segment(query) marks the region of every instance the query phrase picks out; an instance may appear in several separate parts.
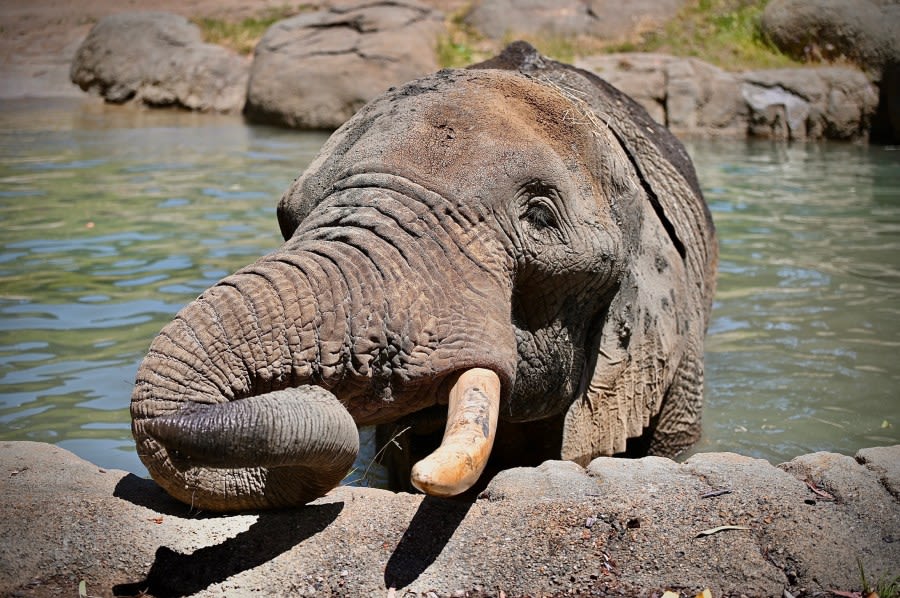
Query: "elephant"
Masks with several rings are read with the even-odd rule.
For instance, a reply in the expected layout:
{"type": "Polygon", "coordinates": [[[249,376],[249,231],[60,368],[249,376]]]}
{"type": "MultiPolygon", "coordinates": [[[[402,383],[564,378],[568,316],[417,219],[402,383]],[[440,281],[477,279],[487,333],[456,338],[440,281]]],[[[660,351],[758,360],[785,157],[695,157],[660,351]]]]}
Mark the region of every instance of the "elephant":
{"type": "Polygon", "coordinates": [[[139,455],[152,477],[172,496],[197,508],[220,511],[291,507],[308,503],[342,482],[359,450],[358,426],[422,423],[423,433],[408,435],[421,445],[436,428],[444,431],[410,468],[411,485],[433,496],[458,496],[478,482],[493,451],[511,465],[524,459],[560,458],[584,464],[599,456],[623,453],[675,455],[695,442],[700,434],[703,379],[703,344],[715,287],[717,248],[714,226],[686,149],[636,103],[594,74],[548,59],[524,42],[516,42],[492,59],[465,69],[446,69],[385,91],[338,129],[278,202],[277,218],[285,242],[280,248],[218,282],[181,310],[156,336],[138,369],[131,402],[132,428],[139,455]]]}

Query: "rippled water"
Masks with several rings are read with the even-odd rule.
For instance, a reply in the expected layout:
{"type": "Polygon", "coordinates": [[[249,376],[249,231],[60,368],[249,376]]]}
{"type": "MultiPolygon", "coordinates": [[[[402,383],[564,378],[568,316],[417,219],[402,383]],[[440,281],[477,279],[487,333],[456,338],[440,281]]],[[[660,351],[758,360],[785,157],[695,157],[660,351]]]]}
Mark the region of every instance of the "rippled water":
{"type": "Polygon", "coordinates": [[[808,451],[829,450],[850,454],[862,447],[900,442],[900,148],[833,145],[756,143],[699,143],[689,146],[717,225],[720,242],[718,291],[706,346],[707,383],[704,438],[696,450],[730,450],[779,462],[808,451]]]}
{"type": "Polygon", "coordinates": [[[91,104],[6,102],[0,115],[0,195],[3,232],[0,260],[0,438],[53,442],[105,466],[143,472],[131,440],[127,407],[137,366],[151,339],[179,308],[224,276],[281,244],[274,208],[281,193],[312,158],[327,136],[244,126],[240,118],[108,107],[91,104]]]}
{"type": "MultiPolygon", "coordinates": [[[[323,144],[326,135],[245,126],[239,118],[107,107],[92,102],[0,102],[0,440],[36,440],[56,443],[100,465],[145,473],[134,452],[129,430],[128,401],[136,368],[154,334],[185,304],[216,280],[281,244],[274,213],[277,198],[323,144]]],[[[707,401],[704,438],[696,450],[732,450],[778,462],[819,448],[852,454],[859,447],[900,442],[900,367],[900,234],[900,151],[844,145],[781,145],[718,142],[689,146],[720,231],[721,255],[719,290],[707,345],[707,401]]]]}

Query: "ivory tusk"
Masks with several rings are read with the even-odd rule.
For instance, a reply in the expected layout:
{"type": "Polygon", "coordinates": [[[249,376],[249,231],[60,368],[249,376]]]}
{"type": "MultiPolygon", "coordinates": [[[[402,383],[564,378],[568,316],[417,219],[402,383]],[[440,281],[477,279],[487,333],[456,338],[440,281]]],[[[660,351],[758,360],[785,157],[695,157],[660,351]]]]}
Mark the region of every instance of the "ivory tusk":
{"type": "Polygon", "coordinates": [[[473,368],[462,373],[449,392],[448,416],[442,443],[434,452],[414,465],[411,474],[411,483],[422,492],[435,496],[454,496],[467,490],[477,481],[484,469],[491,451],[496,433],[499,408],[501,385],[499,377],[492,370],[473,368]]]}

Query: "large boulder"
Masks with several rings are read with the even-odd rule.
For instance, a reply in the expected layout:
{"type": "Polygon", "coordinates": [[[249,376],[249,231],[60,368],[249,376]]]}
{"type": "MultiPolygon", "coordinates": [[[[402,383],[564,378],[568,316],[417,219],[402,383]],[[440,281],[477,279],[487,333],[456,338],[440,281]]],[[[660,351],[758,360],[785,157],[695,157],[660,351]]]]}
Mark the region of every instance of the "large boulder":
{"type": "Polygon", "coordinates": [[[697,59],[658,54],[625,53],[593,56],[577,61],[577,66],[594,72],[642,104],[653,118],[673,131],[676,135],[712,137],[741,137],[746,135],[747,109],[741,97],[740,82],[735,75],[697,59]]]}
{"type": "Polygon", "coordinates": [[[305,13],[276,23],[267,32],[257,46],[250,77],[245,115],[251,120],[308,129],[333,129],[338,127],[367,102],[390,87],[438,69],[435,51],[438,36],[444,31],[442,14],[412,0],[349,0],[334,3],[327,9],[305,13]]]}
{"type": "Polygon", "coordinates": [[[567,37],[579,35],[587,35],[605,40],[620,40],[629,39],[642,32],[658,26],[673,18],[680,9],[686,4],[686,0],[634,0],[626,3],[616,0],[480,0],[466,15],[465,22],[493,40],[503,40],[510,37],[539,35],[567,37]]]}
{"type": "Polygon", "coordinates": [[[199,28],[180,15],[162,12],[125,12],[105,17],[95,25],[77,51],[70,70],[70,79],[86,91],[97,93],[110,102],[120,103],[132,100],[153,106],[174,106],[204,111],[237,112],[243,107],[249,67],[246,59],[220,46],[204,43],[199,28]]]}
{"type": "Polygon", "coordinates": [[[882,4],[868,0],[771,0],[766,6],[761,19],[762,30],[781,50],[797,58],[834,60],[840,58],[848,59],[864,68],[880,72],[884,65],[897,59],[900,51],[900,12],[897,4],[882,4]]]}
{"type": "Polygon", "coordinates": [[[900,446],[859,450],[855,458],[829,453],[807,454],[781,466],[729,453],[697,454],[681,464],[658,457],[639,459],[598,458],[585,469],[571,462],[549,461],[536,468],[516,468],[499,473],[478,498],[451,500],[365,488],[340,487],[304,508],[232,515],[203,514],[172,499],[152,481],[119,471],[103,470],[55,446],[27,442],[4,442],[0,448],[0,596],[74,596],[80,593],[95,596],[406,596],[658,596],[668,589],[691,597],[708,587],[714,596],[817,596],[833,590],[861,590],[860,566],[870,583],[896,575],[900,556],[900,446]]]}
{"type": "Polygon", "coordinates": [[[761,23],[763,32],[783,51],[798,58],[810,60],[848,60],[856,64],[878,83],[880,90],[879,109],[872,128],[872,138],[883,142],[900,141],[900,2],[894,0],[773,0],[766,6],[761,23]]]}
{"type": "Polygon", "coordinates": [[[861,71],[846,67],[779,69],[730,73],[696,59],[653,54],[613,54],[588,57],[579,61],[577,66],[593,71],[641,103],[654,119],[670,128],[677,135],[688,137],[738,137],[751,136],[780,139],[812,140],[823,139],[854,140],[866,138],[878,104],[878,90],[861,71]]]}
{"type": "Polygon", "coordinates": [[[869,132],[871,122],[878,105],[878,90],[863,73],[855,69],[840,67],[822,67],[802,69],[777,69],[745,72],[741,76],[743,81],[742,92],[750,113],[749,129],[752,136],[781,139],[827,139],[850,140],[865,139],[869,132]]]}

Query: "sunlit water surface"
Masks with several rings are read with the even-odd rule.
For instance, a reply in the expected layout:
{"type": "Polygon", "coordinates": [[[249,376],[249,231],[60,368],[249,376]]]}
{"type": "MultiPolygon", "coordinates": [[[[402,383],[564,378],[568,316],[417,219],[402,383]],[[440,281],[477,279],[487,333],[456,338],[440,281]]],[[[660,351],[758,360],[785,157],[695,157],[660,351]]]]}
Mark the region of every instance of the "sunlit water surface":
{"type": "MultiPolygon", "coordinates": [[[[153,336],[180,308],[217,280],[281,244],[274,211],[279,195],[310,161],[327,136],[244,125],[240,118],[108,107],[92,102],[0,102],[0,440],[32,440],[56,443],[101,466],[147,474],[136,456],[129,429],[128,401],[136,369],[153,336]]],[[[705,433],[695,451],[732,451],[780,462],[809,451],[827,450],[850,454],[862,447],[900,443],[900,151],[876,147],[725,142],[705,142],[688,145],[718,227],[721,249],[718,292],[706,347],[705,433]]],[[[358,466],[363,470],[375,451],[369,437],[358,466]]]]}

